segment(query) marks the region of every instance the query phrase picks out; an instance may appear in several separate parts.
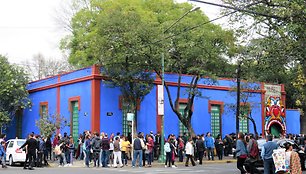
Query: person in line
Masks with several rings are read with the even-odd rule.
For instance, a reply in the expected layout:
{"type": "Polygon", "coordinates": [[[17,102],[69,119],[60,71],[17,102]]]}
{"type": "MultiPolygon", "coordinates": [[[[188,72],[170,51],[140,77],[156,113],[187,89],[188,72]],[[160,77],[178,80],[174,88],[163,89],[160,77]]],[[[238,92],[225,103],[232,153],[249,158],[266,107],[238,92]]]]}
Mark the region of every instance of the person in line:
{"type": "Polygon", "coordinates": [[[179,136],[178,141],[178,150],[179,162],[183,162],[184,154],[185,145],[183,144],[185,144],[181,136],[180,138],[179,136]]]}
{"type": "Polygon", "coordinates": [[[48,159],[51,160],[52,160],[52,147],[51,136],[48,136],[46,140],[46,148],[47,154],[46,152],[47,157],[46,155],[47,158],[46,159],[50,158],[48,159]]]}
{"type": "Polygon", "coordinates": [[[205,146],[207,150],[207,154],[208,160],[212,159],[214,162],[214,139],[215,138],[211,137],[211,133],[209,132],[207,132],[205,140],[205,146]]]}
{"type": "Polygon", "coordinates": [[[121,169],[123,166],[121,156],[120,141],[120,137],[116,136],[115,139],[113,146],[114,144],[114,153],[113,151],[114,155],[113,166],[115,168],[117,168],[117,160],[119,163],[121,169]]]}
{"type": "Polygon", "coordinates": [[[196,141],[196,146],[198,155],[199,165],[202,165],[202,162],[204,154],[205,149],[203,137],[201,135],[197,138],[199,139],[196,141]]]}
{"type": "Polygon", "coordinates": [[[142,147],[141,142],[142,140],[138,137],[142,135],[138,135],[135,139],[133,143],[133,157],[132,166],[134,169],[135,165],[137,159],[138,157],[139,166],[141,169],[142,165],[142,147]]]}
{"type": "Polygon", "coordinates": [[[238,139],[236,143],[236,151],[235,149],[237,160],[237,167],[241,172],[241,174],[243,174],[247,173],[244,168],[244,163],[247,157],[247,150],[246,146],[247,144],[245,140],[244,135],[242,132],[239,132],[238,135],[238,139]]]}
{"type": "Polygon", "coordinates": [[[34,167],[34,163],[36,160],[36,150],[38,150],[38,144],[35,138],[34,139],[34,134],[32,133],[31,132],[30,137],[21,147],[16,150],[19,150],[27,146],[28,155],[29,161],[29,168],[27,169],[32,170],[34,170],[33,165],[34,167]]]}
{"type": "Polygon", "coordinates": [[[72,135],[69,140],[69,147],[68,147],[70,154],[70,165],[73,165],[73,155],[75,150],[75,146],[74,141],[72,135]]]}
{"type": "Polygon", "coordinates": [[[224,144],[220,135],[219,135],[216,140],[215,143],[216,152],[219,160],[222,160],[223,156],[224,146],[224,144]]]}
{"type": "Polygon", "coordinates": [[[109,141],[108,136],[106,132],[103,136],[102,134],[101,147],[101,152],[102,150],[101,159],[102,167],[105,168],[109,166],[107,166],[108,162],[109,156],[110,143],[110,139],[109,141]]]}
{"type": "Polygon", "coordinates": [[[85,164],[88,169],[89,167],[89,161],[90,155],[89,157],[90,153],[91,145],[90,136],[88,133],[85,137],[85,139],[83,149],[85,153],[85,164]]]}
{"type": "Polygon", "coordinates": [[[127,154],[128,150],[130,147],[130,143],[127,138],[128,137],[123,136],[123,141],[121,143],[122,161],[123,165],[127,166],[127,156],[128,158],[127,154]]]}
{"type": "MultiPolygon", "coordinates": [[[[195,166],[195,163],[193,158],[194,152],[193,142],[192,138],[189,138],[189,139],[186,145],[185,149],[187,158],[186,159],[185,166],[188,167],[189,163],[189,159],[190,159],[193,166],[195,166]]],[[[202,164],[202,160],[200,158],[199,161],[200,159],[200,164],[202,164]]],[[[201,143],[204,144],[204,143],[205,142],[201,143]]]]}
{"type": "Polygon", "coordinates": [[[164,146],[164,150],[166,154],[165,168],[170,167],[171,163],[171,157],[172,159],[170,144],[170,137],[167,142],[166,140],[166,142],[164,146]],[[167,165],[168,163],[168,167],[167,165]]]}
{"type": "Polygon", "coordinates": [[[293,151],[293,148],[291,143],[288,142],[284,144],[286,151],[285,162],[288,170],[287,170],[286,174],[302,174],[302,172],[300,160],[298,153],[293,151]]]}
{"type": "Polygon", "coordinates": [[[101,143],[101,141],[100,136],[98,132],[97,132],[94,134],[95,136],[92,141],[93,158],[94,162],[94,167],[99,167],[100,159],[101,143]]]}
{"type": "Polygon", "coordinates": [[[258,143],[253,134],[249,134],[249,141],[247,146],[247,150],[249,155],[247,156],[250,158],[246,159],[249,161],[247,162],[246,162],[245,166],[248,172],[252,174],[256,173],[260,173],[260,172],[256,167],[255,163],[258,161],[259,157],[259,152],[258,143]]]}
{"type": "Polygon", "coordinates": [[[5,160],[6,160],[5,144],[5,143],[4,139],[2,142],[1,140],[0,147],[0,161],[2,165],[2,168],[7,168],[5,160]]]}
{"type": "Polygon", "coordinates": [[[273,136],[271,135],[267,135],[266,137],[266,141],[267,141],[263,146],[261,150],[261,156],[264,162],[264,174],[274,174],[275,172],[275,167],[272,156],[273,152],[273,150],[278,148],[278,146],[275,141],[274,143],[272,140],[273,140],[273,136]]]}
{"type": "Polygon", "coordinates": [[[148,167],[151,167],[153,160],[153,155],[154,141],[151,135],[149,135],[148,138],[148,140],[146,144],[147,146],[148,156],[148,160],[147,158],[148,162],[148,167]]]}

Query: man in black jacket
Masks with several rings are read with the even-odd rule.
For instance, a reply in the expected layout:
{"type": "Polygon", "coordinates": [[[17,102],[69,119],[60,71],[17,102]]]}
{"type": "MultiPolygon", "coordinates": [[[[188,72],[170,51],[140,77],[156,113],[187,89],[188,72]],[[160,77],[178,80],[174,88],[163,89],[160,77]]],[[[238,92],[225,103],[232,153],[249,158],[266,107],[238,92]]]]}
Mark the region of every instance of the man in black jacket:
{"type": "Polygon", "coordinates": [[[201,135],[197,138],[199,139],[196,141],[196,147],[198,155],[199,163],[201,166],[202,164],[202,162],[205,149],[203,137],[201,135]]]}
{"type": "Polygon", "coordinates": [[[38,144],[35,138],[34,139],[34,134],[32,133],[31,132],[30,137],[19,149],[18,147],[18,150],[24,148],[26,146],[27,146],[27,150],[29,159],[29,168],[27,169],[31,170],[34,170],[33,165],[33,164],[36,160],[36,151],[38,148],[38,144]]]}

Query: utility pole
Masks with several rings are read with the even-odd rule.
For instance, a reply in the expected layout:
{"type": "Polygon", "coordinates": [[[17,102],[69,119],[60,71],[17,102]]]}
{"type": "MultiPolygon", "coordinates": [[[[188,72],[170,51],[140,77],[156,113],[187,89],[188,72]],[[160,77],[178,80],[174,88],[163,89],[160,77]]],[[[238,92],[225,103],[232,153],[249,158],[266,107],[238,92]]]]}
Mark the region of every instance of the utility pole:
{"type": "Polygon", "coordinates": [[[239,124],[240,108],[240,84],[241,68],[241,61],[238,61],[237,76],[237,97],[236,112],[236,135],[238,135],[239,129],[239,124]]]}

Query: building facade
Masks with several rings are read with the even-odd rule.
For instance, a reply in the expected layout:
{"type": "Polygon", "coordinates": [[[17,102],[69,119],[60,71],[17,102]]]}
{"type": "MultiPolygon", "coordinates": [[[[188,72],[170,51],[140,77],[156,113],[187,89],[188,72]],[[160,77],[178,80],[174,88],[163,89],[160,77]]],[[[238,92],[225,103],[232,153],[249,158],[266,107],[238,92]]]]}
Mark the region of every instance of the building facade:
{"type": "MultiPolygon", "coordinates": [[[[100,74],[100,70],[96,65],[71,72],[28,83],[29,96],[32,102],[32,107],[26,109],[21,113],[15,117],[7,131],[9,137],[26,137],[27,133],[34,132],[38,134],[39,130],[34,123],[44,114],[64,116],[69,122],[70,126],[60,130],[61,133],[66,132],[76,138],[85,130],[111,133],[122,132],[126,134],[131,131],[131,126],[128,121],[126,115],[122,113],[121,100],[121,94],[119,88],[111,88],[105,82],[106,78],[100,74]]],[[[261,134],[271,133],[275,135],[289,133],[300,134],[299,121],[300,116],[298,110],[287,110],[285,106],[286,94],[284,89],[284,85],[274,85],[262,83],[250,83],[251,88],[246,91],[249,95],[247,101],[241,103],[241,119],[239,119],[239,129],[243,132],[254,132],[253,124],[243,116],[252,116],[256,124],[258,133],[261,134]]],[[[230,133],[236,132],[235,125],[236,116],[235,111],[236,97],[237,93],[233,89],[237,85],[235,79],[229,79],[219,78],[215,84],[207,79],[201,79],[197,87],[202,97],[196,97],[194,101],[193,108],[192,125],[196,134],[200,134],[210,132],[215,136],[219,134],[223,136],[230,133]]],[[[160,132],[161,128],[161,119],[163,113],[164,115],[165,135],[172,133],[177,135],[187,130],[181,123],[170,107],[169,101],[166,94],[163,94],[163,87],[160,79],[156,78],[154,82],[154,86],[151,91],[138,106],[137,131],[148,133],[151,131],[156,132],[160,132]]],[[[187,98],[188,94],[186,90],[192,78],[190,75],[183,75],[181,85],[182,87],[179,102],[179,108],[182,112],[186,106],[187,98]]],[[[165,73],[165,81],[168,85],[172,96],[176,96],[178,83],[177,84],[178,74],[165,73]]]]}

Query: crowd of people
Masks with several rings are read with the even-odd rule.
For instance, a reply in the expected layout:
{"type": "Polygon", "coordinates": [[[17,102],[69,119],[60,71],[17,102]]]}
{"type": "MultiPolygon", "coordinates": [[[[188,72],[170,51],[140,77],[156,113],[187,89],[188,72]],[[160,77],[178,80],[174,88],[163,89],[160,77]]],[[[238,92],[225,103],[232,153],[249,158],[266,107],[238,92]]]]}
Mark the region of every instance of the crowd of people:
{"type": "MultiPolygon", "coordinates": [[[[154,160],[159,159],[161,150],[161,137],[159,133],[155,134],[151,131],[148,135],[140,132],[132,139],[131,133],[127,136],[122,135],[118,132],[115,136],[114,132],[109,136],[105,132],[97,133],[92,133],[89,131],[84,131],[75,142],[72,136],[58,134],[51,140],[51,137],[46,137],[39,135],[35,135],[34,132],[30,133],[25,143],[17,150],[22,150],[26,151],[26,161],[23,168],[32,170],[34,166],[41,167],[48,164],[48,160],[58,161],[60,167],[73,165],[73,160],[84,160],[84,165],[88,168],[92,162],[94,167],[101,167],[105,168],[112,167],[116,168],[130,165],[133,167],[151,167],[154,160]],[[127,162],[131,159],[131,163],[127,162]]],[[[261,157],[264,162],[264,166],[265,174],[275,170],[272,157],[273,150],[278,148],[270,135],[266,136],[267,142],[264,144],[260,155],[257,140],[259,137],[252,134],[245,135],[239,132],[238,135],[232,134],[227,135],[222,138],[219,134],[216,138],[212,137],[210,132],[204,134],[191,137],[186,133],[177,137],[173,133],[167,136],[163,145],[165,154],[165,168],[169,167],[176,168],[175,161],[184,162],[185,158],[185,166],[188,167],[190,161],[192,166],[203,164],[203,158],[210,160],[214,160],[216,155],[220,161],[225,156],[231,155],[237,159],[237,168],[243,173],[256,173],[256,168],[252,165],[246,165],[246,160],[257,160],[261,157]]],[[[289,142],[285,148],[290,171],[300,171],[301,166],[293,165],[294,162],[299,161],[298,156],[292,149],[289,142]]],[[[5,169],[5,135],[0,135],[0,162],[5,169]]],[[[300,145],[305,145],[306,138],[303,136],[289,135],[285,138],[290,139],[300,145]]]]}

